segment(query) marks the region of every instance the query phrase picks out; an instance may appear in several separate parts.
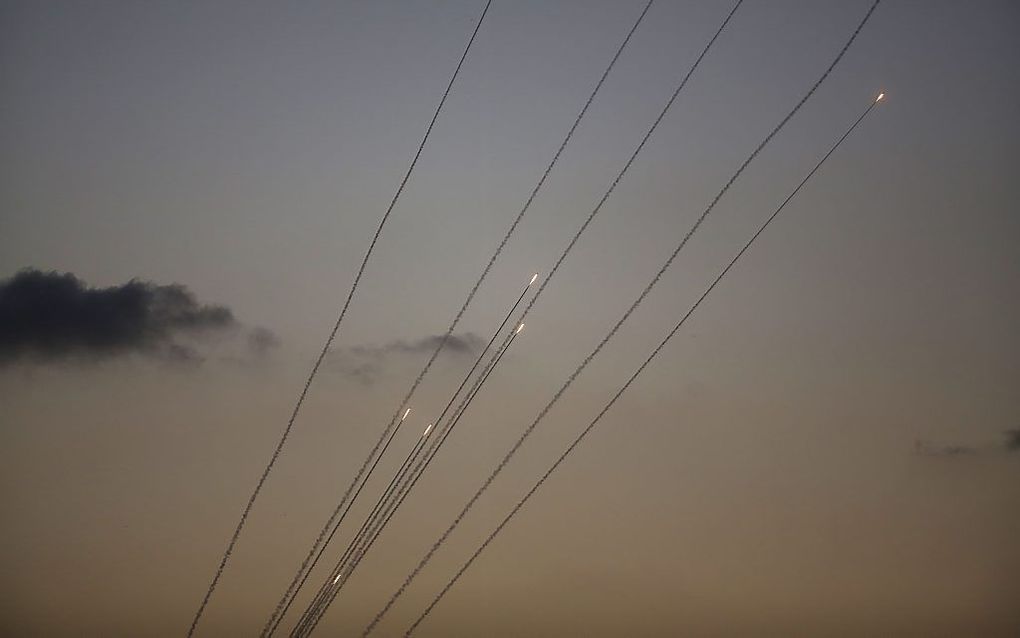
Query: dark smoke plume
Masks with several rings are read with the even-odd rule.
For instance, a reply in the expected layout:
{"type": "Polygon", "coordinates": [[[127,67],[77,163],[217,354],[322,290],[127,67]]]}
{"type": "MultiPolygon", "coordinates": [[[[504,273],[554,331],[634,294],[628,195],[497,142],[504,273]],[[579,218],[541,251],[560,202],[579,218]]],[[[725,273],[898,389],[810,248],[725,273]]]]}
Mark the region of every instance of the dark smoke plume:
{"type": "MultiPolygon", "coordinates": [[[[194,348],[194,340],[235,329],[239,326],[230,309],[224,306],[200,304],[186,287],[179,284],[161,285],[133,279],[125,284],[103,288],[90,287],[71,273],[46,272],[34,269],[23,269],[7,280],[0,280],[0,365],[26,360],[55,361],[70,359],[101,359],[136,353],[172,361],[200,361],[201,357],[194,348]]],[[[249,335],[249,348],[264,350],[274,346],[276,337],[270,332],[258,329],[249,335]]]]}

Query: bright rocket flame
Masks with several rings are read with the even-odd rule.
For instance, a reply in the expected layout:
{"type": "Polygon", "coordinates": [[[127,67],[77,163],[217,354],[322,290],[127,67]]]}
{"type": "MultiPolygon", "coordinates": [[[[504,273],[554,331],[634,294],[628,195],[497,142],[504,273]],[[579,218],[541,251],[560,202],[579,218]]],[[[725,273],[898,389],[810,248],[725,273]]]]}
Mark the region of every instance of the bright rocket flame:
{"type": "Polygon", "coordinates": [[[338,574],[335,578],[333,582],[333,584],[337,584],[340,579],[342,575],[343,574],[338,574]]]}
{"type": "Polygon", "coordinates": [[[531,279],[528,285],[529,286],[533,285],[537,279],[538,278],[538,274],[536,272],[531,279]]]}
{"type": "Polygon", "coordinates": [[[515,333],[516,334],[520,333],[523,329],[524,328],[524,324],[522,322],[518,327],[515,333]]]}
{"type": "Polygon", "coordinates": [[[875,101],[876,103],[882,100],[885,96],[884,91],[877,96],[877,97],[875,101]]]}
{"type": "Polygon", "coordinates": [[[425,430],[423,434],[423,438],[427,437],[431,431],[434,425],[433,423],[430,423],[425,430]]]}
{"type": "Polygon", "coordinates": [[[401,421],[405,420],[410,412],[411,411],[408,407],[404,414],[401,418],[401,421]]]}

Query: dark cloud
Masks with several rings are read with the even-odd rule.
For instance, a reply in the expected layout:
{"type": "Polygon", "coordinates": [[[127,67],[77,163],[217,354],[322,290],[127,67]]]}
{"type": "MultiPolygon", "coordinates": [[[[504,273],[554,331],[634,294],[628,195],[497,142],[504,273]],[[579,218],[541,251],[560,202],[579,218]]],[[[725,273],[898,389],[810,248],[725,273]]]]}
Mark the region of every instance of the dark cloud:
{"type": "MultiPolygon", "coordinates": [[[[396,340],[380,345],[364,345],[338,349],[333,352],[331,358],[336,369],[364,384],[369,385],[378,380],[388,362],[410,355],[424,355],[431,354],[443,339],[442,335],[429,335],[412,341],[396,340]]],[[[476,353],[484,347],[485,341],[476,334],[468,332],[460,335],[454,334],[448,338],[443,352],[450,356],[459,357],[476,353]]]]}
{"type": "MultiPolygon", "coordinates": [[[[98,359],[133,353],[139,353],[177,362],[193,363],[202,360],[195,344],[202,338],[234,330],[239,327],[230,309],[224,306],[200,304],[186,287],[179,284],[163,285],[133,280],[122,285],[103,288],[89,287],[72,274],[25,269],[8,279],[0,281],[0,364],[23,360],[50,361],[73,358],[98,359]]],[[[249,337],[249,347],[267,348],[275,337],[255,331],[249,337]]]]}

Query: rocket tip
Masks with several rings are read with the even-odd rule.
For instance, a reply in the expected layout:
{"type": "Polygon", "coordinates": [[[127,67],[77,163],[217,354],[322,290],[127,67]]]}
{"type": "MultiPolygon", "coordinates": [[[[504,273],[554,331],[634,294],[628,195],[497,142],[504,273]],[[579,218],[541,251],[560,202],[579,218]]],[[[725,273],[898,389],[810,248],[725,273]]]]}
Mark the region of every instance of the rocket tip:
{"type": "Polygon", "coordinates": [[[885,98],[885,93],[881,91],[875,100],[876,103],[879,102],[885,98]]]}
{"type": "Polygon", "coordinates": [[[528,284],[529,286],[534,284],[538,277],[538,273],[534,273],[532,277],[528,284]]]}
{"type": "Polygon", "coordinates": [[[407,408],[404,414],[401,418],[401,421],[405,420],[411,411],[410,408],[407,408]]]}
{"type": "Polygon", "coordinates": [[[428,436],[432,429],[434,425],[434,423],[430,423],[424,431],[423,434],[423,438],[428,436]]]}
{"type": "Polygon", "coordinates": [[[521,332],[524,328],[524,323],[521,323],[516,330],[515,334],[517,334],[521,332]]]}

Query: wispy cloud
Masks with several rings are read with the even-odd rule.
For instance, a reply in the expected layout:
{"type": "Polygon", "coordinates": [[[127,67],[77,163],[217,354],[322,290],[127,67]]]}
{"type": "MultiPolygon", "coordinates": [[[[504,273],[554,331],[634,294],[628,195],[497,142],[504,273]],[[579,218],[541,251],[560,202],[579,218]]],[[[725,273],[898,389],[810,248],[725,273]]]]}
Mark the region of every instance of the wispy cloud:
{"type": "MultiPolygon", "coordinates": [[[[369,385],[375,383],[388,365],[410,356],[431,354],[439,345],[443,335],[428,335],[418,339],[410,340],[395,340],[384,344],[360,345],[337,349],[330,353],[333,368],[365,385],[369,385]]],[[[443,352],[446,357],[463,357],[480,351],[485,345],[484,340],[475,333],[450,334],[443,352]]]]}

